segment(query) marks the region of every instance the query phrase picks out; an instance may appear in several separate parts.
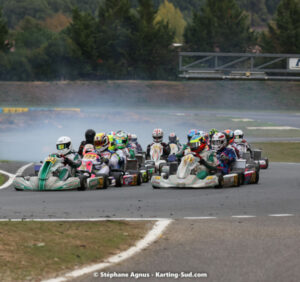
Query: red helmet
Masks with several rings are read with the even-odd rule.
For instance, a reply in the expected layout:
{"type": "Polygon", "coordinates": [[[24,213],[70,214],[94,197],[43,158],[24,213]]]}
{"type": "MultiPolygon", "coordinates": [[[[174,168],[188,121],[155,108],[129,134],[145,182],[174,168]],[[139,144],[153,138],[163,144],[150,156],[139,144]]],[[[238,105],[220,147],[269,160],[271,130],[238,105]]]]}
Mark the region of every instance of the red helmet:
{"type": "Polygon", "coordinates": [[[224,133],[226,137],[228,145],[229,144],[230,144],[234,142],[234,131],[233,131],[229,129],[225,130],[224,129],[224,133]]]}

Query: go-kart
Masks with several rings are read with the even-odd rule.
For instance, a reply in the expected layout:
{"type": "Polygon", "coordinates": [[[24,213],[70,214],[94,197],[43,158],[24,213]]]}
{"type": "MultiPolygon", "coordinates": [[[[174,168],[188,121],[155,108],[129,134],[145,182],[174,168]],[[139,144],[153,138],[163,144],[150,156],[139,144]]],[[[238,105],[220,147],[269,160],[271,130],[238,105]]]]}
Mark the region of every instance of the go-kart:
{"type": "Polygon", "coordinates": [[[257,184],[259,181],[259,166],[247,165],[247,160],[245,159],[237,159],[233,164],[231,169],[231,173],[234,173],[239,175],[239,179],[240,185],[247,184],[257,184]]]}
{"type": "Polygon", "coordinates": [[[38,176],[28,176],[24,177],[20,176],[16,176],[13,182],[13,186],[14,186],[16,190],[46,191],[59,190],[73,190],[77,189],[81,187],[80,178],[71,176],[65,179],[66,175],[65,165],[63,163],[64,159],[55,154],[51,154],[46,158],[41,167],[39,171],[38,176]]]}
{"type": "Polygon", "coordinates": [[[132,159],[134,160],[127,159],[125,164],[124,164],[122,168],[118,169],[111,169],[110,174],[110,179],[115,182],[115,186],[117,187],[121,187],[122,185],[133,186],[141,185],[143,182],[143,177],[142,173],[139,169],[139,167],[137,159],[132,159]]]}
{"type": "Polygon", "coordinates": [[[255,163],[259,164],[259,165],[261,169],[267,169],[269,166],[269,162],[268,158],[264,157],[263,159],[262,154],[262,150],[258,149],[253,149],[252,152],[252,157],[255,163]]]}
{"type": "Polygon", "coordinates": [[[180,188],[210,188],[212,187],[219,188],[235,186],[240,186],[239,175],[237,174],[229,174],[224,176],[219,173],[206,176],[203,180],[197,177],[196,172],[199,173],[199,159],[192,154],[188,154],[181,159],[181,163],[178,167],[176,174],[169,174],[163,171],[160,175],[152,176],[151,181],[152,186],[154,189],[175,187],[180,188]]]}
{"type": "Polygon", "coordinates": [[[89,152],[84,155],[81,162],[81,166],[77,169],[76,176],[78,176],[80,180],[80,186],[77,190],[83,190],[106,189],[109,185],[110,183],[107,175],[102,174],[104,175],[96,174],[94,171],[94,162],[100,158],[97,153],[93,152],[89,152]]]}
{"type": "Polygon", "coordinates": [[[236,145],[238,146],[237,147],[240,152],[241,158],[246,160],[247,161],[247,165],[250,169],[251,167],[251,165],[257,168],[262,169],[267,169],[269,165],[269,163],[268,158],[262,158],[262,151],[258,149],[252,149],[251,151],[247,150],[246,144],[240,143],[236,145]]]}

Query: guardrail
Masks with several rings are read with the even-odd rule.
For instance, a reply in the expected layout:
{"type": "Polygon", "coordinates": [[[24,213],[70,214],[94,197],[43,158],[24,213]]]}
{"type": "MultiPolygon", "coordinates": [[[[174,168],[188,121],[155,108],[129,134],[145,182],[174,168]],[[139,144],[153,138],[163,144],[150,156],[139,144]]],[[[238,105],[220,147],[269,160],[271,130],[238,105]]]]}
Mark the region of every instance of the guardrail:
{"type": "Polygon", "coordinates": [[[244,79],[267,80],[300,80],[300,54],[270,54],[248,53],[217,53],[195,52],[179,52],[179,71],[181,72],[179,76],[183,78],[206,79],[244,79]]]}

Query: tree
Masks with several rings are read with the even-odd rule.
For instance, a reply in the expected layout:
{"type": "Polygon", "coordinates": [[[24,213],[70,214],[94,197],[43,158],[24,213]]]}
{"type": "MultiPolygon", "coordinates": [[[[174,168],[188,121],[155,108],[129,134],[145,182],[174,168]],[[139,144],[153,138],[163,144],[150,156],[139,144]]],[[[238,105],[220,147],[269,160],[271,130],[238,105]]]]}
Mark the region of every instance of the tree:
{"type": "Polygon", "coordinates": [[[171,48],[174,38],[174,33],[170,28],[168,24],[163,22],[164,21],[155,22],[156,11],[153,6],[151,0],[139,0],[139,6],[137,10],[137,15],[135,31],[134,30],[131,51],[131,64],[134,70],[134,75],[140,78],[153,79],[159,79],[168,78],[168,75],[174,75],[170,69],[176,69],[173,64],[174,60],[174,52],[171,48]]]}
{"type": "Polygon", "coordinates": [[[234,0],[207,0],[204,6],[199,11],[194,13],[193,19],[192,23],[187,26],[184,34],[184,38],[189,50],[192,51],[212,51],[235,52],[244,52],[251,46],[255,44],[255,33],[251,30],[248,17],[238,6],[234,0]]]}
{"type": "Polygon", "coordinates": [[[43,24],[35,19],[31,17],[25,17],[19,24],[17,27],[14,37],[15,37],[16,44],[16,48],[26,48],[32,50],[40,47],[44,44],[51,40],[54,34],[49,30],[43,27],[43,24]]]}
{"type": "Polygon", "coordinates": [[[72,16],[72,21],[69,27],[67,28],[66,33],[74,43],[80,51],[79,60],[83,60],[86,62],[84,63],[85,67],[81,69],[83,75],[90,74],[95,70],[97,64],[96,39],[96,30],[97,22],[95,18],[91,14],[87,12],[80,13],[78,9],[74,8],[72,16]]]}
{"type": "Polygon", "coordinates": [[[134,25],[134,15],[131,9],[131,6],[129,0],[106,0],[99,8],[98,12],[97,31],[97,37],[96,41],[98,69],[100,75],[104,78],[108,76],[114,78],[126,77],[128,74],[128,59],[131,52],[132,32],[134,25]]]}
{"type": "Polygon", "coordinates": [[[262,35],[261,44],[264,52],[273,53],[300,53],[300,2],[296,0],[282,0],[279,5],[277,11],[274,22],[268,25],[268,32],[264,32],[262,35]]]}
{"type": "Polygon", "coordinates": [[[2,49],[2,51],[6,49],[6,45],[5,42],[7,38],[8,33],[8,29],[6,25],[6,23],[2,17],[2,10],[0,6],[0,52],[2,49]]]}
{"type": "Polygon", "coordinates": [[[182,15],[181,11],[177,8],[175,8],[173,4],[168,2],[167,0],[164,0],[164,4],[163,2],[159,7],[158,11],[155,18],[155,22],[163,21],[164,22],[169,24],[169,27],[175,31],[175,42],[183,42],[183,37],[184,29],[186,25],[186,23],[182,15]]]}

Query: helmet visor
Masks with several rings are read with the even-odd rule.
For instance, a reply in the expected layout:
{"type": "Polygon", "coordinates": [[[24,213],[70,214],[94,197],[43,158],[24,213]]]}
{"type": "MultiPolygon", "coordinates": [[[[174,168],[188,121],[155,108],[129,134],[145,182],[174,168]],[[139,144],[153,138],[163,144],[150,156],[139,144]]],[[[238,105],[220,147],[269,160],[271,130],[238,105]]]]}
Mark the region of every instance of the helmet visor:
{"type": "Polygon", "coordinates": [[[61,150],[69,148],[70,144],[71,143],[65,143],[63,144],[58,144],[56,145],[57,149],[57,150],[61,150]]]}
{"type": "Polygon", "coordinates": [[[199,142],[194,142],[190,143],[190,148],[193,150],[197,149],[200,145],[202,143],[198,141],[199,142]]]}

